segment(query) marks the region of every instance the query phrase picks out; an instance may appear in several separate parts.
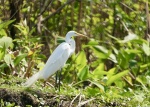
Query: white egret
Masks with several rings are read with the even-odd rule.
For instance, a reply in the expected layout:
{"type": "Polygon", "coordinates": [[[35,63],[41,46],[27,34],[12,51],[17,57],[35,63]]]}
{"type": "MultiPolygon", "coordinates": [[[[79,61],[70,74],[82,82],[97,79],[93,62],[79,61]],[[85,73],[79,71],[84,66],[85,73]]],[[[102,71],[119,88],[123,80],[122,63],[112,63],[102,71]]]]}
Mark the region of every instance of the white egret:
{"type": "Polygon", "coordinates": [[[46,80],[57,71],[61,69],[65,64],[69,57],[74,53],[75,49],[75,41],[71,38],[74,36],[85,36],[81,34],[74,31],[69,31],[66,35],[65,40],[66,41],[62,43],[56,48],[47,61],[43,69],[35,74],[26,81],[24,85],[27,87],[31,86],[34,83],[39,79],[43,79],[46,80]]]}

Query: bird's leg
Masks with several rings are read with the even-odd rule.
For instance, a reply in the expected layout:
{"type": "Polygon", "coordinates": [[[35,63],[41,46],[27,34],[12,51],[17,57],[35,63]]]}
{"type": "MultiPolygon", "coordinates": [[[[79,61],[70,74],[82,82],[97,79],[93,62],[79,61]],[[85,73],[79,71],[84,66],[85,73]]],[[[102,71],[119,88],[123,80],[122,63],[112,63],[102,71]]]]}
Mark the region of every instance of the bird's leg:
{"type": "Polygon", "coordinates": [[[61,83],[60,85],[61,75],[62,69],[60,69],[59,75],[58,79],[59,77],[58,84],[58,88],[60,92],[60,87],[61,83]]]}
{"type": "Polygon", "coordinates": [[[60,86],[61,74],[61,70],[62,70],[61,68],[59,72],[58,70],[56,73],[55,83],[55,87],[58,88],[59,92],[60,90],[60,86]]]}
{"type": "Polygon", "coordinates": [[[48,81],[44,81],[44,88],[46,86],[46,82],[48,81]]]}
{"type": "Polygon", "coordinates": [[[57,88],[57,83],[58,71],[56,72],[55,81],[55,88],[57,88]]]}

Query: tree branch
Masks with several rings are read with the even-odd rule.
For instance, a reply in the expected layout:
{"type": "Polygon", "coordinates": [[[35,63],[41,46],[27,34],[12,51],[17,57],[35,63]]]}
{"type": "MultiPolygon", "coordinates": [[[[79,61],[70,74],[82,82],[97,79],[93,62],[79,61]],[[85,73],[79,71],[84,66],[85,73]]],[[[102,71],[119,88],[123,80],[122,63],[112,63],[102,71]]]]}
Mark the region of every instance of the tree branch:
{"type": "Polygon", "coordinates": [[[46,6],[44,6],[44,10],[43,8],[42,11],[36,16],[38,17],[42,15],[53,2],[55,0],[50,0],[52,1],[46,1],[45,5],[46,4],[46,6]]]}
{"type": "Polygon", "coordinates": [[[42,22],[46,21],[47,20],[53,16],[58,13],[67,5],[74,1],[75,0],[68,0],[67,2],[60,7],[54,12],[42,20],[42,22]]]}

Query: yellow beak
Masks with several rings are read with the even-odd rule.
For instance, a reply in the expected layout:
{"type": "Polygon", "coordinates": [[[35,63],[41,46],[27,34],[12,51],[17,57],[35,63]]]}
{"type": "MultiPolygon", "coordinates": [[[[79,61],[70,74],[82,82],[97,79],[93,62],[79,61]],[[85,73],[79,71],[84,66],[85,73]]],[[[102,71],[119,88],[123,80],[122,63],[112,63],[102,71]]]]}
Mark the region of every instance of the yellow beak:
{"type": "Polygon", "coordinates": [[[76,32],[75,33],[79,36],[88,37],[84,35],[76,32]]]}

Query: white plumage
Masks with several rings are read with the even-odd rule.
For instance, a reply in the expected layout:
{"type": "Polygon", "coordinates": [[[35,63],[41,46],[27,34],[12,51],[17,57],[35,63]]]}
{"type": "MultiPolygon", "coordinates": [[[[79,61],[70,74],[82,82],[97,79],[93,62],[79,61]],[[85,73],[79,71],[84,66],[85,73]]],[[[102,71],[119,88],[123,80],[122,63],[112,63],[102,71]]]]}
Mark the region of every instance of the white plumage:
{"type": "Polygon", "coordinates": [[[62,43],[54,50],[54,51],[47,61],[44,68],[42,70],[35,74],[26,81],[24,85],[27,87],[31,86],[34,83],[39,79],[43,79],[46,80],[57,71],[61,69],[65,64],[69,57],[74,53],[75,49],[75,41],[72,39],[70,38],[73,36],[85,36],[74,31],[69,31],[66,35],[65,41],[67,41],[62,43]]]}

